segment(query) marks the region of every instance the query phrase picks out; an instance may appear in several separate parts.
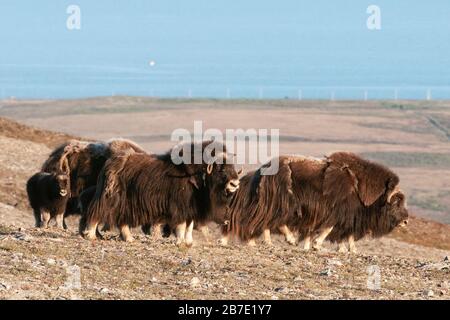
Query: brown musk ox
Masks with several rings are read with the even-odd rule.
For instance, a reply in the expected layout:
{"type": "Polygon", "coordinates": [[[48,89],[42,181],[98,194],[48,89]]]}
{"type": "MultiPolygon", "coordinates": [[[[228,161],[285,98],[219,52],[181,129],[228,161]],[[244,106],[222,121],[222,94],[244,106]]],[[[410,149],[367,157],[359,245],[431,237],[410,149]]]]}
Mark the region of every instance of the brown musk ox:
{"type": "MultiPolygon", "coordinates": [[[[311,239],[315,237],[313,245],[314,249],[320,249],[322,243],[327,237],[330,241],[339,243],[350,241],[351,250],[354,250],[354,240],[369,234],[379,237],[406,223],[408,215],[404,194],[398,190],[399,177],[386,167],[361,158],[353,153],[337,152],[323,159],[279,156],[279,170],[274,176],[252,181],[259,186],[253,186],[253,194],[264,196],[255,196],[252,201],[240,203],[233,198],[230,211],[230,232],[238,234],[241,239],[247,239],[264,233],[267,238],[274,229],[286,228],[283,233],[290,234],[292,230],[300,234],[299,240],[304,240],[304,249],[310,249],[311,239]]],[[[242,180],[240,193],[245,192],[245,184],[242,180]]]]}
{"type": "Polygon", "coordinates": [[[174,162],[172,155],[180,150],[179,145],[162,155],[128,154],[111,158],[106,163],[100,175],[95,196],[88,209],[86,216],[86,228],[83,234],[87,239],[96,239],[95,231],[99,223],[105,223],[119,228],[122,238],[126,241],[133,241],[130,231],[130,227],[149,225],[168,224],[171,230],[175,230],[178,244],[193,245],[192,232],[194,222],[201,224],[212,221],[222,225],[230,197],[239,187],[238,173],[234,170],[234,165],[229,163],[227,153],[224,145],[217,142],[207,141],[202,143],[192,143],[183,145],[179,154],[184,157],[181,162],[174,162]],[[213,150],[208,157],[204,157],[206,150],[213,150]],[[200,159],[194,157],[200,152],[200,159]]]}
{"type": "Polygon", "coordinates": [[[70,196],[70,180],[68,175],[63,172],[57,173],[48,173],[38,172],[31,177],[27,182],[26,187],[29,203],[33,210],[35,219],[35,226],[40,227],[47,228],[50,220],[55,218],[57,226],[63,226],[63,214],[68,200],[70,196]]]}
{"type": "MultiPolygon", "coordinates": [[[[78,209],[78,198],[83,191],[88,188],[96,185],[98,176],[106,160],[115,155],[125,152],[133,152],[144,153],[145,151],[135,143],[125,139],[117,138],[104,142],[90,142],[74,140],[69,141],[55,148],[43,165],[41,171],[43,172],[52,173],[64,171],[70,178],[70,194],[66,208],[63,208],[63,214],[66,216],[73,214],[78,214],[82,213],[78,209]]],[[[56,220],[61,221],[61,219],[56,220]]]]}

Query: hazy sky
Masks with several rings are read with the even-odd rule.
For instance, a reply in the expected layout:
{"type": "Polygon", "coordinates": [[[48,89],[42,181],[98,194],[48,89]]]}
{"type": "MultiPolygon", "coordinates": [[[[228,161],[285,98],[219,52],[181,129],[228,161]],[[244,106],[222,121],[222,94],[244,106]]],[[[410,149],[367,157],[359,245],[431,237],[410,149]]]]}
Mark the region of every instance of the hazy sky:
{"type": "Polygon", "coordinates": [[[107,79],[106,86],[117,77],[117,81],[134,80],[137,86],[144,84],[138,79],[159,85],[184,87],[190,84],[198,86],[216,85],[267,86],[417,86],[447,86],[450,80],[450,0],[421,1],[393,0],[373,1],[355,0],[327,1],[323,0],[309,1],[290,0],[274,1],[248,0],[242,1],[182,0],[72,1],[42,0],[33,2],[22,0],[1,0],[0,5],[0,79],[7,88],[24,84],[57,85],[63,78],[75,85],[96,80],[96,84],[107,79]],[[81,10],[81,29],[71,31],[66,28],[67,6],[77,4],[81,10]],[[381,8],[381,30],[374,31],[368,30],[366,9],[373,3],[381,8]],[[147,65],[150,60],[156,61],[154,68],[147,65]]]}

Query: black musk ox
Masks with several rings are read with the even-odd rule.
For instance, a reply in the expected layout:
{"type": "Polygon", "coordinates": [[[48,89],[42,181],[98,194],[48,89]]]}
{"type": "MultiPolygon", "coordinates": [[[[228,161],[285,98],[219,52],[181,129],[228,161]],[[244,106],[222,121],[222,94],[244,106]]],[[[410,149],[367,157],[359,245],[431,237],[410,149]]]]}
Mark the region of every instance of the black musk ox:
{"type": "Polygon", "coordinates": [[[27,181],[26,188],[30,205],[32,207],[34,214],[36,227],[40,227],[47,228],[50,220],[54,218],[58,227],[63,227],[63,218],[70,191],[70,180],[68,175],[64,173],[44,173],[40,172],[35,174],[27,181]]]}
{"type": "MultiPolygon", "coordinates": [[[[98,223],[104,223],[118,227],[124,240],[133,241],[129,228],[146,225],[168,224],[171,230],[175,230],[178,244],[192,245],[192,231],[194,222],[201,224],[212,221],[223,224],[227,206],[232,195],[239,187],[238,173],[234,170],[234,165],[227,163],[227,156],[225,146],[219,143],[209,141],[198,144],[192,144],[184,145],[184,149],[190,150],[191,158],[178,164],[173,162],[172,156],[174,149],[162,155],[130,154],[114,157],[108,160],[100,175],[95,196],[90,205],[86,215],[86,229],[82,234],[88,239],[96,239],[95,231],[98,223]],[[217,150],[211,153],[210,159],[201,156],[210,149],[217,150]],[[201,152],[200,157],[200,162],[193,161],[196,150],[201,152]]],[[[179,154],[185,156],[184,151],[179,154]]]]}
{"type": "Polygon", "coordinates": [[[69,197],[67,201],[67,206],[63,209],[65,217],[72,214],[80,214],[78,206],[78,198],[83,191],[88,188],[96,185],[98,176],[104,164],[108,158],[123,152],[133,152],[144,153],[145,151],[139,146],[131,141],[123,139],[111,139],[110,141],[104,142],[89,142],[74,140],[65,143],[56,148],[50,155],[43,165],[41,170],[42,172],[51,173],[63,172],[70,177],[70,184],[69,197]]]}
{"type": "Polygon", "coordinates": [[[279,157],[279,171],[275,175],[259,177],[258,171],[250,177],[250,189],[246,192],[245,180],[241,180],[241,188],[232,201],[229,212],[230,226],[224,233],[236,234],[243,240],[253,239],[264,233],[267,238],[271,230],[278,230],[291,237],[291,231],[299,232],[299,240],[304,240],[304,249],[310,249],[311,239],[315,237],[313,245],[314,249],[320,249],[322,243],[327,237],[330,241],[340,243],[340,249],[344,248],[343,241],[350,241],[350,251],[354,251],[354,241],[368,235],[379,237],[390,232],[397,226],[406,224],[408,216],[404,195],[398,188],[399,178],[393,172],[381,165],[363,159],[354,154],[345,152],[337,152],[323,159],[304,157],[279,157]]]}

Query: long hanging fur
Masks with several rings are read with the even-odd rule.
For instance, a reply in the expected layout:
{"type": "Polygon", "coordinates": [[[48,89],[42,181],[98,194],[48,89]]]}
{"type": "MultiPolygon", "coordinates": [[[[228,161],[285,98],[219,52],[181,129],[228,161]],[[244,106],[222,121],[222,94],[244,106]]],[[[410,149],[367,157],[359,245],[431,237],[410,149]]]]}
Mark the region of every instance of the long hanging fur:
{"type": "MultiPolygon", "coordinates": [[[[233,165],[212,163],[213,171],[208,173],[208,163],[175,165],[171,158],[171,150],[167,153],[162,155],[153,155],[133,153],[124,154],[110,158],[106,163],[99,177],[96,193],[88,209],[86,217],[87,223],[105,223],[111,225],[136,227],[142,225],[152,225],[160,223],[168,223],[171,228],[185,221],[197,221],[201,223],[217,218],[228,204],[229,196],[226,192],[225,187],[230,179],[237,179],[238,177],[233,165]]],[[[205,141],[202,145],[202,151],[207,144],[205,141]]]]}

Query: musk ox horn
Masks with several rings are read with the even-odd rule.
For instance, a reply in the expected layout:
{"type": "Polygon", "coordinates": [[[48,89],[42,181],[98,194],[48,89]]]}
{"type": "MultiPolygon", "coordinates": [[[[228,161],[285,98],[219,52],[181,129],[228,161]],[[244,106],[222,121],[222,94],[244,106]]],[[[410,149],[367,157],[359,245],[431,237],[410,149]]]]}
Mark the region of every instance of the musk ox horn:
{"type": "Polygon", "coordinates": [[[208,164],[207,169],[207,173],[210,174],[212,173],[213,169],[213,163],[209,163],[211,164],[208,164]]]}
{"type": "Polygon", "coordinates": [[[395,195],[397,193],[401,192],[401,191],[398,185],[387,195],[387,203],[389,203],[390,205],[393,195],[395,195]]]}
{"type": "Polygon", "coordinates": [[[244,170],[242,166],[237,173],[239,175],[241,175],[242,174],[244,170]]]}

